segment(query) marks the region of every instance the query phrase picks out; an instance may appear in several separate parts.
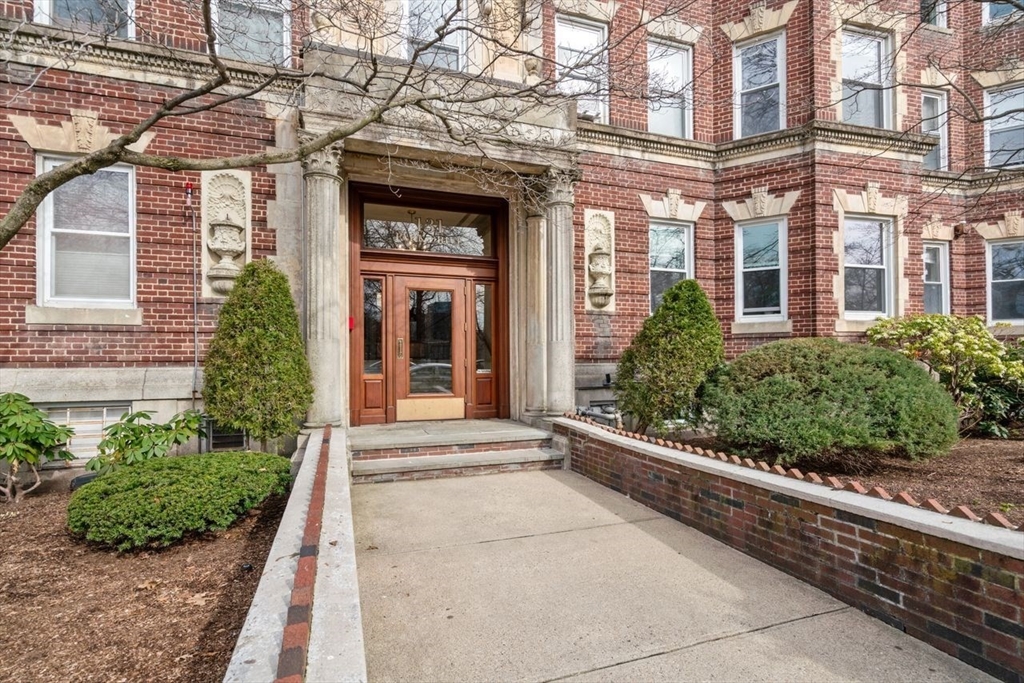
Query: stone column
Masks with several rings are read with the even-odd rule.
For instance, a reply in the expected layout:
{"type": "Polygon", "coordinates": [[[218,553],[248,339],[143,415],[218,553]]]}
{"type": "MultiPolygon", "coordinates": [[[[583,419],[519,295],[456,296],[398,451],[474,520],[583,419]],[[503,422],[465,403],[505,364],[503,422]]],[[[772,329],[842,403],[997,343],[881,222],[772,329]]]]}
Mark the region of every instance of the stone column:
{"type": "Polygon", "coordinates": [[[579,178],[578,170],[551,170],[548,175],[547,210],[547,275],[548,279],[547,318],[547,398],[546,411],[551,414],[560,414],[575,407],[575,378],[574,373],[575,351],[574,318],[574,230],[573,226],[574,186],[579,178]]]}
{"type": "Polygon", "coordinates": [[[341,235],[341,179],[339,172],[343,152],[340,146],[331,146],[308,156],[302,163],[305,187],[306,295],[306,340],[314,387],[314,398],[307,417],[308,426],[347,425],[347,371],[343,360],[348,339],[342,323],[346,320],[348,284],[343,274],[347,248],[347,236],[341,235]]]}
{"type": "Polygon", "coordinates": [[[531,203],[528,208],[525,255],[525,272],[526,278],[524,307],[526,332],[525,337],[525,411],[530,414],[544,414],[547,400],[547,277],[546,230],[544,208],[531,203]]]}

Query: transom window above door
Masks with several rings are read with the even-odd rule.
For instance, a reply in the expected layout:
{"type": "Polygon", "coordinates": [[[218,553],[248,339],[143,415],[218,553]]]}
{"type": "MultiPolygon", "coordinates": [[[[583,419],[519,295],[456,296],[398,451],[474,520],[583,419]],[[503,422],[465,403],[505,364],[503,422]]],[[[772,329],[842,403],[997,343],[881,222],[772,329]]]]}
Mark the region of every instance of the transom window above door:
{"type": "Polygon", "coordinates": [[[366,203],[363,207],[363,248],[415,252],[428,252],[453,255],[488,257],[494,257],[494,246],[492,217],[488,214],[366,203]]]}

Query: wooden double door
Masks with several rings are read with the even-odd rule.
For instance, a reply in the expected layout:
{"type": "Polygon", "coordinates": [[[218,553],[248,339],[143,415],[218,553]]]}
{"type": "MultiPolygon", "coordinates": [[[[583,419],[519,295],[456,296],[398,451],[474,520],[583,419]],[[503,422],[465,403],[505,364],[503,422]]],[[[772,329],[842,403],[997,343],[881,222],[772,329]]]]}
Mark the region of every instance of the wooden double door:
{"type": "Polygon", "coordinates": [[[419,192],[403,193],[403,202],[396,205],[394,195],[387,196],[388,204],[379,204],[376,188],[355,186],[352,216],[361,233],[353,236],[353,270],[359,276],[352,284],[352,425],[402,421],[507,417],[507,330],[505,313],[506,289],[503,273],[504,240],[496,234],[505,221],[500,207],[433,195],[429,204],[419,192]],[[430,230],[465,230],[470,223],[472,239],[425,242],[422,214],[432,221],[430,230]],[[415,246],[433,247],[447,251],[395,248],[394,232],[415,246]],[[493,244],[482,245],[482,240],[493,240],[493,244]]]}

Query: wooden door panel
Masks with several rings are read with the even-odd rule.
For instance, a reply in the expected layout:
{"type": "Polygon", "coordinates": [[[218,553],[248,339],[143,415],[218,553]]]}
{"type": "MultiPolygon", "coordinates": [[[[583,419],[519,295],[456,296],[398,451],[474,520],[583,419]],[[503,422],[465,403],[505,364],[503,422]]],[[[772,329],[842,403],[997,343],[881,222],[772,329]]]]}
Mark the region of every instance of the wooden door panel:
{"type": "Polygon", "coordinates": [[[383,411],[385,408],[385,400],[384,377],[379,378],[364,378],[363,383],[363,410],[379,410],[383,411]]]}

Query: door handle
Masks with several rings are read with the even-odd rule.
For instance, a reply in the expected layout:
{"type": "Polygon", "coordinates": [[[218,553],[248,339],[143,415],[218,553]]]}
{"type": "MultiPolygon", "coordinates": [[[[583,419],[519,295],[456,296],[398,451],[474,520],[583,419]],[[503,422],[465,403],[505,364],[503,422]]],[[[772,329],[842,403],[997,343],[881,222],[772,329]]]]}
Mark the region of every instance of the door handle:
{"type": "Polygon", "coordinates": [[[404,359],[404,338],[397,338],[397,359],[404,359]]]}

